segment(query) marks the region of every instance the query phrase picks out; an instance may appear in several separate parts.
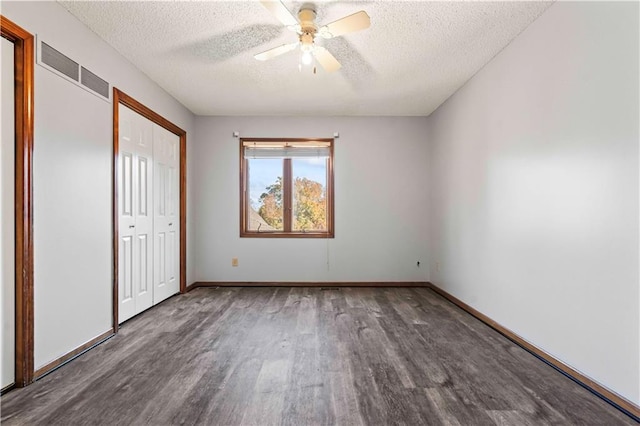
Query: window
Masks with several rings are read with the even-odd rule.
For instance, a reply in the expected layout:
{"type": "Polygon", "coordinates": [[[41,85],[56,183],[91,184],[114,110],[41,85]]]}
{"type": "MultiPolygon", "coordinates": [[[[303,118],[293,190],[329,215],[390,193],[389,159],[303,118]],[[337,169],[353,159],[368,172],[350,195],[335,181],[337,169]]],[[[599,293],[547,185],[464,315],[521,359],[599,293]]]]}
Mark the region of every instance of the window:
{"type": "Polygon", "coordinates": [[[333,139],[241,139],[240,184],[241,237],[333,238],[333,139]]]}

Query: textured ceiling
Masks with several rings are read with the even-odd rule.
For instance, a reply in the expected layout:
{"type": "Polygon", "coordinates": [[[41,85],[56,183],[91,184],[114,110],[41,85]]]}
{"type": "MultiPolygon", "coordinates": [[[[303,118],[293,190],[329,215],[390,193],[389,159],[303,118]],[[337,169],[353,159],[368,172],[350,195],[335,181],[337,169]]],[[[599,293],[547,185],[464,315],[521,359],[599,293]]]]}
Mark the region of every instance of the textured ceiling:
{"type": "MultiPolygon", "coordinates": [[[[316,1],[317,23],[322,25],[364,9],[371,18],[371,28],[334,39],[320,41],[344,66],[335,73],[302,73],[298,70],[299,56],[296,50],[266,62],[255,61],[253,55],[277,46],[297,41],[297,35],[283,27],[258,0],[241,1],[188,1],[170,2],[148,1],[59,1],[62,5],[196,115],[429,115],[553,3],[547,2],[435,2],[411,1],[316,1]]],[[[295,14],[303,3],[284,0],[284,4],[295,14]]]]}

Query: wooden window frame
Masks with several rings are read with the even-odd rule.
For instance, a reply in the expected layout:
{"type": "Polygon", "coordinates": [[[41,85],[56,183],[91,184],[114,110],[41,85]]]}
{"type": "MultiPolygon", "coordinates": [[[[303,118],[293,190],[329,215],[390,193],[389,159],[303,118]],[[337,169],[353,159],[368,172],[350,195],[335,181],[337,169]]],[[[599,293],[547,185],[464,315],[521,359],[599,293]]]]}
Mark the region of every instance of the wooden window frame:
{"type": "MultiPolygon", "coordinates": [[[[334,138],[240,138],[239,148],[240,158],[239,172],[240,178],[240,237],[245,238],[333,238],[335,234],[334,217],[334,171],[333,167],[334,153],[334,138]],[[249,216],[247,210],[250,204],[248,186],[248,160],[244,158],[244,142],[274,142],[309,143],[318,142],[329,143],[330,154],[327,163],[327,187],[326,191],[327,205],[327,231],[292,231],[292,198],[290,190],[283,190],[284,217],[283,218],[285,231],[249,231],[249,216]]],[[[283,176],[283,188],[292,188],[291,159],[284,159],[283,176]]]]}

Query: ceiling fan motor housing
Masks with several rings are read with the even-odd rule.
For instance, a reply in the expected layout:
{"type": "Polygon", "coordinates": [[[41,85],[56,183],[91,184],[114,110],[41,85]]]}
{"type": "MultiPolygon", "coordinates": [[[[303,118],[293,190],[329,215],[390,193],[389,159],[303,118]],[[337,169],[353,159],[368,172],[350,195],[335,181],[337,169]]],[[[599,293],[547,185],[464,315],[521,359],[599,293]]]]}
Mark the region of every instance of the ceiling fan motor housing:
{"type": "Polygon", "coordinates": [[[309,51],[313,50],[314,43],[315,37],[317,31],[317,27],[315,23],[316,14],[315,10],[311,8],[306,7],[299,10],[298,16],[300,23],[301,32],[299,37],[302,51],[309,51]]]}
{"type": "Polygon", "coordinates": [[[317,27],[315,23],[316,13],[314,9],[310,8],[304,8],[299,11],[298,16],[300,23],[302,33],[308,33],[313,34],[317,31],[317,27]]]}

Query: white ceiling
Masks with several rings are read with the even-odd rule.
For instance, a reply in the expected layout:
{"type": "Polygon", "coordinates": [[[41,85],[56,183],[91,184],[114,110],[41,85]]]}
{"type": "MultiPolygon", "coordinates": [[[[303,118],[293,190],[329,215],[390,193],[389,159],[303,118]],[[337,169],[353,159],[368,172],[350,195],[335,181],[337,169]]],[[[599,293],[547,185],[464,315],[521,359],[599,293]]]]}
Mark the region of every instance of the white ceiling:
{"type": "MultiPolygon", "coordinates": [[[[296,34],[283,27],[258,0],[240,1],[186,1],[172,2],[150,1],[59,1],[62,5],[195,114],[200,115],[361,115],[428,116],[553,3],[547,2],[437,2],[415,1],[316,1],[317,23],[324,24],[364,9],[371,18],[371,28],[322,42],[344,66],[338,72],[326,73],[319,68],[317,74],[298,72],[299,53],[291,52],[267,62],[256,61],[252,55],[276,46],[297,41],[296,34]]],[[[303,2],[285,0],[285,4],[295,15],[303,2]]]]}

